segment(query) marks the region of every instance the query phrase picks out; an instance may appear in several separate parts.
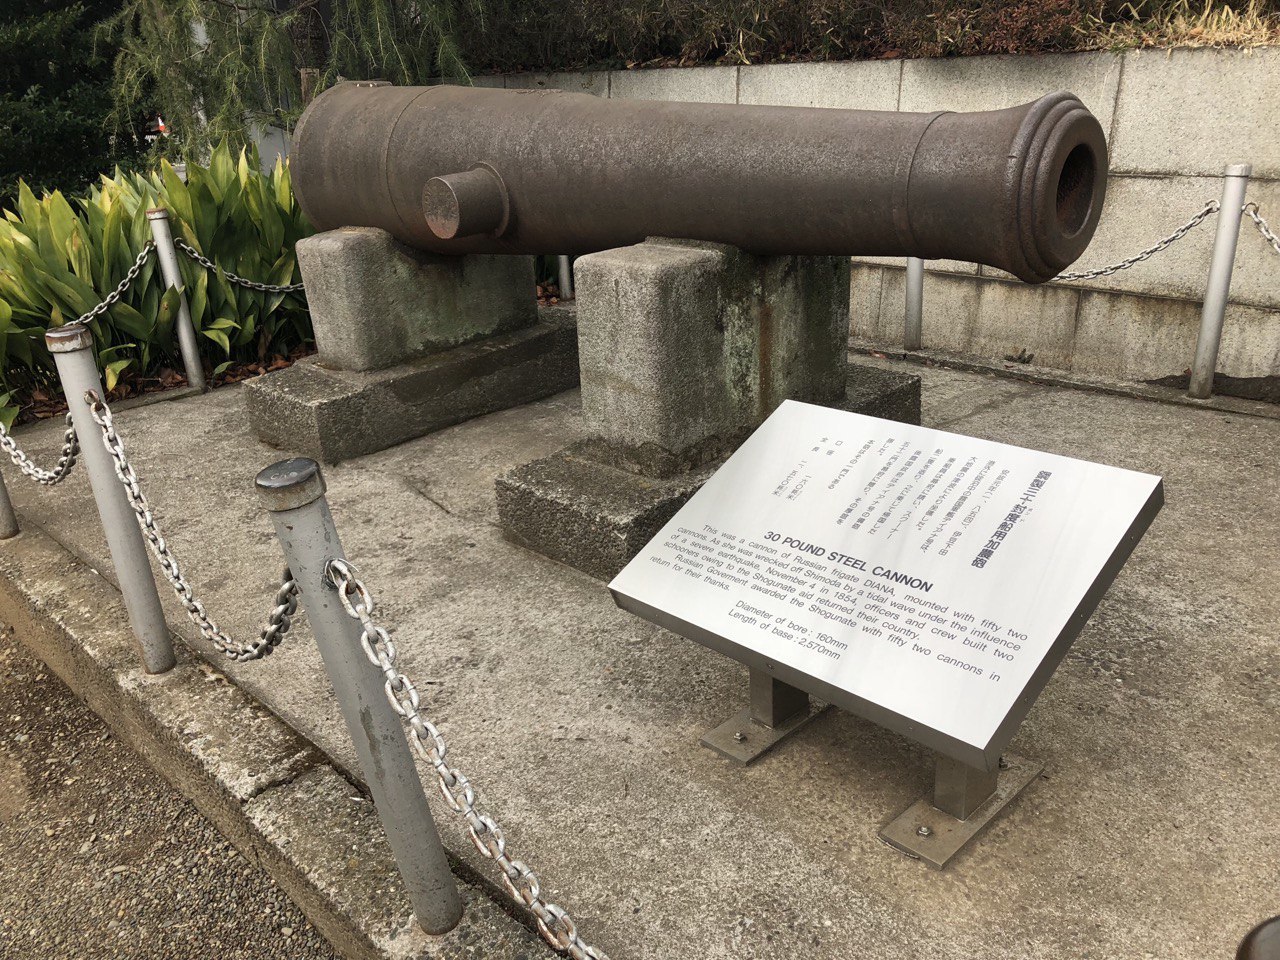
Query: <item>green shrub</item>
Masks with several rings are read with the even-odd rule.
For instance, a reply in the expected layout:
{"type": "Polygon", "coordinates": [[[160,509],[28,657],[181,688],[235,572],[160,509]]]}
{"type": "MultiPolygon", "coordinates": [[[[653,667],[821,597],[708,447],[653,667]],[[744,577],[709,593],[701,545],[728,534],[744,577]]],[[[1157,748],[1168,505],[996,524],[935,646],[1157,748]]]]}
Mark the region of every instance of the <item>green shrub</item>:
{"type": "Polygon", "coordinates": [[[12,206],[20,177],[39,189],[82,190],[115,164],[134,164],[147,145],[133,135],[138,105],[130,103],[120,130],[109,130],[107,121],[113,107],[111,50],[95,41],[95,23],[118,12],[122,0],[3,0],[0,4],[0,206],[12,206]]]}
{"type": "MultiPolygon", "coordinates": [[[[54,366],[42,339],[47,328],[72,322],[102,301],[122,280],[151,235],[145,211],[159,205],[169,209],[173,232],[219,265],[215,273],[179,255],[185,291],[207,365],[217,373],[230,362],[260,360],[274,353],[286,354],[312,337],[303,294],[264,294],[230,283],[223,271],[274,284],[297,282],[294,243],[311,231],[293,195],[288,166],[278,162],[271,174],[263,175],[253,152],[234,153],[223,144],[213,151],[208,167],[189,165],[185,184],[167,162],[149,174],[115,172],[82,197],[69,200],[56,190],[38,199],[24,183],[20,185],[16,212],[8,210],[0,226],[0,390],[0,419],[9,424],[35,389],[56,393],[54,366]]],[[[152,255],[122,300],[90,325],[109,390],[124,373],[150,373],[179,363],[174,327],[178,302],[177,291],[165,291],[156,258],[152,255]]]]}
{"type": "Polygon", "coordinates": [[[1280,2],[1276,0],[974,0],[586,0],[571,5],[554,0],[483,0],[486,16],[459,18],[454,39],[470,71],[569,70],[604,67],[843,60],[889,57],[932,57],[1084,50],[1116,46],[1253,45],[1280,42],[1280,2]]]}

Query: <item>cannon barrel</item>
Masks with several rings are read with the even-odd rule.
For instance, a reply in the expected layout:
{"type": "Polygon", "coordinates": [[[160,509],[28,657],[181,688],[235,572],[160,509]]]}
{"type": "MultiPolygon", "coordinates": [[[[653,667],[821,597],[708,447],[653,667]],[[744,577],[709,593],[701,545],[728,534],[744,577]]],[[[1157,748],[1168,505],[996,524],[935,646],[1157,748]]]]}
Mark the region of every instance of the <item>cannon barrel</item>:
{"type": "Polygon", "coordinates": [[[327,91],[311,104],[297,126],[292,161],[295,188],[304,211],[318,229],[378,226],[409,245],[436,253],[580,254],[633,244],[654,236],[721,242],[761,255],[874,255],[966,260],[997,267],[1033,283],[1050,279],[1077,258],[1090,241],[1102,209],[1108,154],[1101,125],[1074,95],[1056,92],[1027,105],[997,111],[912,113],[809,108],[612,100],[555,90],[521,91],[453,86],[403,87],[348,81],[327,91]]]}

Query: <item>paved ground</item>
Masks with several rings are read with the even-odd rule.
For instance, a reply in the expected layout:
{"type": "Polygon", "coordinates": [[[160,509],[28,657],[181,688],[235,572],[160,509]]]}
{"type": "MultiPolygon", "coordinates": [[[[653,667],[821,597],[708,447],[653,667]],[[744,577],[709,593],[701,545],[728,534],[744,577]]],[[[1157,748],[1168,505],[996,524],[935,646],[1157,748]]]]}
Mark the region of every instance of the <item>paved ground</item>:
{"type": "Polygon", "coordinates": [[[104,960],[115,957],[136,960],[332,958],[328,945],[264,873],[250,864],[186,801],[125,746],[45,668],[15,647],[12,637],[0,637],[0,956],[6,960],[104,960]]]}
{"type": "MultiPolygon", "coordinates": [[[[510,850],[540,872],[544,887],[615,960],[747,960],[804,955],[810,960],[1022,957],[1187,960],[1227,957],[1250,926],[1276,911],[1280,871],[1280,647],[1277,643],[1280,421],[1025,384],[960,372],[907,367],[924,375],[926,425],[1164,475],[1168,504],[1029,715],[1012,749],[1045,762],[1046,771],[977,844],[940,875],[882,845],[878,828],[924,792],[932,768],[925,750],[845,713],[830,711],[759,764],[742,771],[697,745],[700,734],[735,712],[745,697],[745,671],[734,663],[617,610],[603,584],[511,545],[494,525],[493,478],[502,469],[552,452],[579,437],[580,418],[574,393],[488,417],[327,470],[331,504],[348,552],[376,594],[381,616],[460,765],[505,828],[510,850]]],[[[250,636],[267,610],[281,555],[250,485],[256,469],[282,456],[250,436],[237,389],[123,412],[118,421],[169,539],[210,608],[236,636],[250,636]]],[[[314,646],[302,626],[268,662],[219,666],[343,765],[352,757],[314,646]]],[[[83,477],[50,491],[10,482],[20,512],[104,571],[105,553],[83,477]]],[[[436,803],[445,844],[478,872],[490,875],[448,812],[436,803]]],[[[44,424],[19,438],[44,463],[57,448],[57,424],[44,424]]]]}

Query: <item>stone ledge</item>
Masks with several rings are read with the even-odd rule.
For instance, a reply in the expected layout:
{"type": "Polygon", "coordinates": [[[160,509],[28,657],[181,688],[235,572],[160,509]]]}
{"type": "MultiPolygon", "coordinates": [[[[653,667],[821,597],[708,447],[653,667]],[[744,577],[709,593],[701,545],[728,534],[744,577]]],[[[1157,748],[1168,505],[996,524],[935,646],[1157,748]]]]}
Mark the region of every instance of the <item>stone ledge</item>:
{"type": "Polygon", "coordinates": [[[543,459],[529,463],[497,478],[496,488],[498,516],[509,540],[603,580],[611,580],[712,474],[708,469],[664,479],[647,478],[583,456],[584,444],[577,444],[543,459]]]}
{"type": "Polygon", "coordinates": [[[853,354],[865,357],[875,357],[991,376],[1033,384],[1088,391],[1112,396],[1146,400],[1166,404],[1216,410],[1267,419],[1280,419],[1280,404],[1216,394],[1202,400],[1188,397],[1184,389],[1157,384],[1121,380],[1071,373],[1052,368],[995,361],[937,350],[904,351],[900,345],[888,346],[861,339],[850,338],[850,349],[853,354]]]}
{"type": "Polygon", "coordinates": [[[373,806],[291,727],[211,665],[177,643],[178,667],[162,676],[145,675],[139,667],[121,596],[112,585],[38,528],[27,515],[23,533],[0,546],[0,619],[32,654],[44,661],[110,728],[196,806],[248,859],[264,868],[344,957],[366,960],[404,960],[408,958],[524,960],[547,953],[538,939],[473,885],[461,884],[467,912],[461,925],[445,937],[429,937],[416,926],[373,806]]]}
{"type": "Polygon", "coordinates": [[[536,400],[577,386],[578,358],[575,312],[569,304],[543,310],[536,325],[388,368],[366,371],[333,370],[320,366],[314,357],[244,383],[245,398],[253,429],[261,440],[293,453],[332,463],[375,452],[472,418],[536,400]]]}

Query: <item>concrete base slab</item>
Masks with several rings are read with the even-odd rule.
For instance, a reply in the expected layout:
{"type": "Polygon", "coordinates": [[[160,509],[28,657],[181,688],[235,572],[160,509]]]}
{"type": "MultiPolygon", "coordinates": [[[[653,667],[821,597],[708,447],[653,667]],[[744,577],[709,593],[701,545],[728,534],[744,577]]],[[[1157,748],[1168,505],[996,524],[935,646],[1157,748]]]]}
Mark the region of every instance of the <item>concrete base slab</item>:
{"type": "Polygon", "coordinates": [[[245,383],[245,395],[252,426],[259,439],[292,453],[331,463],[373,453],[402,442],[484,414],[522,404],[573,388],[579,380],[575,315],[571,305],[543,309],[538,324],[391,367],[372,370],[341,370],[325,368],[313,357],[245,383]]]}
{"type": "MultiPolygon", "coordinates": [[[[574,391],[443,430],[325,472],[336,523],[434,723],[506,833],[510,851],[539,872],[545,893],[570,912],[584,937],[617,960],[747,960],[802,955],[808,960],[1054,958],[1195,960],[1232,956],[1245,932],[1273,913],[1280,879],[1280,768],[1277,529],[1280,509],[1266,470],[1280,459],[1280,421],[1030,384],[986,375],[878,361],[922,376],[926,426],[1164,475],[1169,502],[1030,712],[1013,749],[1046,761],[1046,772],[940,875],[885,845],[878,836],[885,821],[925,793],[933,779],[933,754],[848,713],[831,709],[759,764],[730,765],[697,742],[742,703],[747,668],[618,609],[600,581],[511,544],[501,533],[493,499],[495,476],[576,443],[584,432],[574,391]]],[[[253,636],[270,605],[282,556],[251,487],[254,472],[281,456],[251,435],[239,386],[135,410],[116,420],[166,537],[204,603],[234,637],[253,636]]],[[[54,562],[27,565],[29,536],[0,543],[0,577],[17,583],[31,612],[17,633],[92,613],[102,601],[66,578],[75,556],[109,577],[106,548],[83,475],[48,491],[12,473],[11,496],[28,532],[41,527],[62,545],[54,562]]],[[[217,657],[168,596],[169,624],[239,687],[299,731],[348,784],[357,764],[305,617],[271,658],[243,665],[217,657]]],[[[342,805],[320,806],[306,769],[286,784],[279,763],[240,817],[279,796],[282,810],[316,810],[316,818],[264,834],[307,875],[322,905],[360,875],[310,858],[349,844],[338,827],[342,805]]],[[[496,876],[432,788],[446,850],[496,898],[496,876]]],[[[60,422],[21,427],[17,441],[44,465],[62,445],[60,422]]],[[[379,915],[350,913],[343,923],[368,925],[363,956],[374,954],[379,915]]],[[[105,630],[77,630],[78,642],[110,658],[105,630]]],[[[236,743],[208,740],[205,756],[236,757],[236,743]]],[[[368,891],[348,902],[379,903],[368,891]]]]}
{"type": "MultiPolygon", "coordinates": [[[[645,476],[624,468],[621,457],[606,463],[607,450],[589,439],[499,476],[496,482],[497,505],[500,522],[510,540],[603,580],[612,579],[703,484],[719,464],[667,477],[645,476]]],[[[912,375],[851,365],[844,410],[910,423],[920,423],[920,380],[912,375]]]]}
{"type": "Polygon", "coordinates": [[[550,456],[523,466],[497,477],[496,490],[499,519],[509,540],[603,580],[612,579],[712,474],[710,469],[666,479],[646,478],[579,455],[588,446],[579,443],[550,456]]]}
{"type": "Polygon", "coordinates": [[[922,798],[885,826],[879,835],[883,841],[935,869],[942,869],[965,847],[977,838],[1012,801],[1043,772],[1043,763],[1010,753],[1002,758],[1004,765],[999,773],[994,794],[966,820],[960,820],[934,807],[928,797],[922,798]]]}

